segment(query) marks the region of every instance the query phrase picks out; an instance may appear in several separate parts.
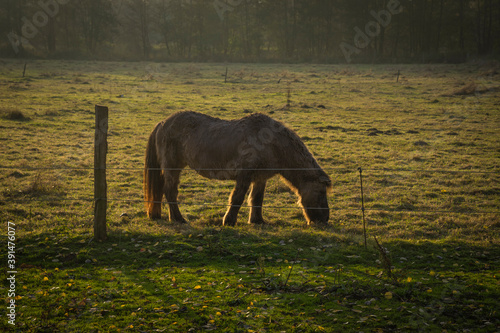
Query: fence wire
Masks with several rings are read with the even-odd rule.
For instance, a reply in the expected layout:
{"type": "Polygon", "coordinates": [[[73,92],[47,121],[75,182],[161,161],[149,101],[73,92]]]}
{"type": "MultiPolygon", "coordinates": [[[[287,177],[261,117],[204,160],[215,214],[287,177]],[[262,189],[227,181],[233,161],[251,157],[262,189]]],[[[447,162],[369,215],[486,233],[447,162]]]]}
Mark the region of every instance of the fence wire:
{"type": "MultiPolygon", "coordinates": [[[[356,184],[350,184],[350,187],[359,187],[350,195],[360,198],[358,169],[345,167],[325,167],[323,168],[282,168],[278,169],[274,168],[235,168],[231,169],[227,168],[206,168],[200,169],[182,168],[170,168],[166,169],[158,168],[152,168],[148,170],[163,171],[167,170],[176,171],[196,172],[205,171],[274,171],[278,172],[283,171],[301,171],[322,170],[340,173],[350,173],[355,174],[358,181],[356,184]]],[[[388,168],[362,168],[365,177],[382,176],[389,176],[396,173],[425,173],[487,175],[500,175],[499,171],[467,170],[421,169],[388,168]],[[374,175],[369,173],[378,173],[380,172],[384,173],[381,175],[374,175]]],[[[50,202],[73,202],[82,201],[95,203],[100,200],[104,200],[111,202],[139,203],[144,204],[147,202],[143,199],[101,198],[88,197],[68,198],[59,197],[50,197],[26,198],[18,199],[5,197],[2,201],[17,203],[50,202]]],[[[491,215],[500,214],[500,211],[489,211],[483,210],[477,211],[429,209],[415,208],[416,209],[382,208],[375,208],[365,204],[364,212],[410,213],[456,214],[471,215],[491,215]]],[[[51,170],[72,171],[88,171],[97,170],[97,168],[89,167],[60,167],[56,166],[50,167],[28,167],[0,166],[0,170],[43,171],[51,170]]],[[[206,207],[229,207],[231,204],[222,204],[202,202],[190,202],[188,205],[206,207]]],[[[105,169],[134,172],[143,172],[144,168],[136,168],[111,166],[105,169]]],[[[288,206],[264,205],[259,207],[269,209],[292,210],[301,209],[297,206],[288,206]]],[[[363,211],[360,204],[358,209],[351,207],[347,208],[331,207],[329,211],[355,211],[360,213],[363,211]]],[[[242,204],[241,208],[251,208],[252,206],[242,204]]],[[[367,186],[370,193],[373,189],[373,186],[367,186]]],[[[345,203],[345,200],[340,199],[335,202],[341,202],[345,203]]],[[[162,204],[175,204],[163,201],[162,204]]],[[[309,207],[304,207],[308,209],[314,209],[309,207]]]]}
{"type": "MultiPolygon", "coordinates": [[[[290,171],[303,171],[324,170],[350,172],[357,172],[358,168],[336,167],[323,167],[321,168],[202,168],[198,169],[184,168],[148,168],[148,170],[157,171],[209,171],[290,171]]],[[[388,168],[363,168],[363,171],[374,172],[390,172],[397,173],[401,172],[428,173],[448,173],[453,174],[458,173],[483,174],[500,175],[500,170],[491,171],[473,170],[455,170],[433,169],[410,169],[398,168],[394,169],[388,168]]],[[[100,168],[88,167],[27,167],[5,166],[0,166],[0,169],[11,170],[33,171],[56,170],[65,170],[69,171],[78,170],[84,170],[88,171],[97,170],[101,170],[100,168]]],[[[106,166],[106,170],[135,171],[144,171],[144,167],[138,168],[106,166]]]]}

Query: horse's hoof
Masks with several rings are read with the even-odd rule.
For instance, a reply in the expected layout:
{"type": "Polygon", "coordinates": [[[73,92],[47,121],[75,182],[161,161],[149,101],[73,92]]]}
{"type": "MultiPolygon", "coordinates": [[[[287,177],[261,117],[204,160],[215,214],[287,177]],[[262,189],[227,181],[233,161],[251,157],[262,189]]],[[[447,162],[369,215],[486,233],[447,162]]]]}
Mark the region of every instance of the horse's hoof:
{"type": "Polygon", "coordinates": [[[256,219],[254,220],[249,220],[249,222],[247,223],[251,224],[262,225],[266,224],[265,220],[263,219],[256,219]]]}
{"type": "Polygon", "coordinates": [[[310,227],[320,228],[324,228],[328,226],[328,222],[321,222],[315,221],[311,221],[307,223],[307,226],[310,227]]]}
{"type": "Polygon", "coordinates": [[[237,222],[226,221],[224,219],[222,224],[223,226],[234,227],[236,223],[237,222]]]}
{"type": "Polygon", "coordinates": [[[178,224],[188,224],[188,221],[183,218],[181,219],[170,219],[170,222],[178,224]]]}

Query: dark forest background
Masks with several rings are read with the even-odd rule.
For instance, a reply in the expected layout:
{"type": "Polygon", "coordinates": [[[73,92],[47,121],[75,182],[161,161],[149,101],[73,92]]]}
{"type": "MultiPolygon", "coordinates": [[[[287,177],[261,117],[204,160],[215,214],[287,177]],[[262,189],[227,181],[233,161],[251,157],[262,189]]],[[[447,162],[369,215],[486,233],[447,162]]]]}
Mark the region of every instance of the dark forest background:
{"type": "Polygon", "coordinates": [[[35,57],[69,59],[186,61],[295,62],[315,62],[336,63],[347,62],[460,62],[479,57],[498,57],[500,53],[500,0],[235,0],[0,0],[0,57],[35,57]],[[390,6],[403,10],[388,16],[390,6]]]}

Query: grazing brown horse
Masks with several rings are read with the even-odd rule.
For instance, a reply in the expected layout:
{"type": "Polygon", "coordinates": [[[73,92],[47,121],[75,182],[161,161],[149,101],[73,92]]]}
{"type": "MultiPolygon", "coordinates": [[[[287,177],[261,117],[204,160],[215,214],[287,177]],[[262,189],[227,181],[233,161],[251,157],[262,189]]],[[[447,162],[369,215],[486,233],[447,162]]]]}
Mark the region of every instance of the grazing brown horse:
{"type": "Polygon", "coordinates": [[[289,187],[300,197],[299,201],[308,224],[312,222],[326,224],[329,218],[329,209],[327,199],[327,191],[331,186],[331,181],[327,174],[323,171],[297,134],[277,121],[263,114],[253,114],[243,118],[229,121],[194,112],[185,111],[177,113],[157,124],[150,136],[146,151],[144,175],[144,193],[148,217],[155,219],[161,217],[161,202],[164,194],[168,203],[170,221],[185,222],[177,204],[178,188],[181,171],[187,166],[195,170],[201,175],[210,179],[235,180],[236,184],[229,200],[229,207],[223,219],[223,224],[232,226],[236,224],[238,212],[250,187],[251,191],[248,200],[251,209],[249,223],[264,223],[262,208],[266,181],[278,173],[289,187]]]}

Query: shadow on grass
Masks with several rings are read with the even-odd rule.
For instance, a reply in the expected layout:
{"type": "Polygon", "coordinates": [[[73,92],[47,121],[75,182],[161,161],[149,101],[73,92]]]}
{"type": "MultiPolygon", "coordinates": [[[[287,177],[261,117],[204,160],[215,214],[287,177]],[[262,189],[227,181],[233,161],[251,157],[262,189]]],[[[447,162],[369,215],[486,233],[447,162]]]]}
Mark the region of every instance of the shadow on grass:
{"type": "MultiPolygon", "coordinates": [[[[44,233],[23,237],[18,240],[17,258],[20,268],[58,269],[89,268],[106,268],[120,266],[128,270],[139,270],[162,267],[182,267],[197,268],[209,266],[219,270],[235,269],[242,265],[257,267],[257,262],[263,258],[269,258],[266,266],[279,267],[295,259],[310,263],[314,266],[359,265],[376,270],[381,267],[377,263],[378,253],[373,239],[368,238],[368,248],[363,248],[361,236],[339,234],[331,228],[321,229],[307,228],[303,229],[289,228],[282,229],[279,225],[229,228],[206,226],[172,226],[165,227],[169,232],[165,234],[150,234],[138,232],[110,232],[107,242],[97,242],[87,235],[73,235],[69,229],[59,228],[58,233],[44,233]]],[[[474,271],[478,263],[485,264],[500,256],[500,245],[489,242],[479,245],[470,245],[467,240],[407,241],[378,238],[386,248],[394,265],[411,263],[412,269],[430,269],[435,266],[453,270],[458,263],[463,271],[474,271]]]]}
{"type": "Polygon", "coordinates": [[[484,320],[494,324],[493,310],[500,294],[491,275],[497,267],[500,248],[496,244],[471,245],[466,242],[379,240],[391,263],[391,279],[385,270],[371,239],[366,250],[357,236],[348,237],[334,232],[334,228],[318,229],[297,229],[275,226],[226,228],[194,225],[188,226],[169,225],[159,234],[136,232],[110,232],[108,241],[100,243],[85,235],[74,235],[69,228],[58,228],[56,232],[23,237],[18,240],[16,254],[19,278],[27,289],[18,289],[25,307],[20,314],[25,326],[37,331],[54,331],[94,326],[97,318],[107,325],[100,328],[137,326],[137,320],[144,317],[142,330],[147,330],[159,322],[182,325],[180,329],[212,330],[223,327],[238,327],[243,320],[237,313],[244,313],[258,302],[260,307],[291,327],[296,320],[299,309],[319,322],[331,320],[322,309],[333,309],[330,314],[340,315],[360,312],[376,303],[375,315],[380,316],[380,308],[405,308],[385,314],[393,320],[394,328],[403,329],[409,322],[400,319],[403,309],[425,309],[410,317],[418,328],[424,321],[435,327],[437,322],[458,323],[464,327],[484,326],[484,320]],[[224,324],[213,324],[216,317],[225,318],[224,324]],[[471,312],[470,306],[481,309],[481,313],[471,312]]]}

